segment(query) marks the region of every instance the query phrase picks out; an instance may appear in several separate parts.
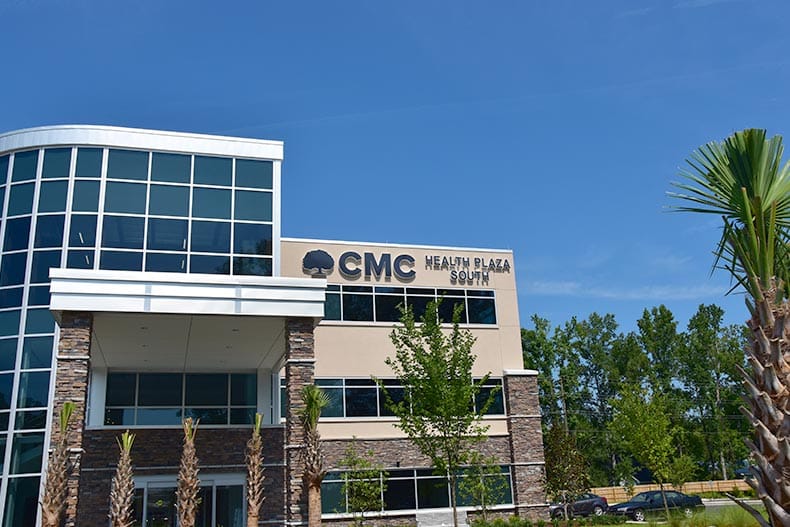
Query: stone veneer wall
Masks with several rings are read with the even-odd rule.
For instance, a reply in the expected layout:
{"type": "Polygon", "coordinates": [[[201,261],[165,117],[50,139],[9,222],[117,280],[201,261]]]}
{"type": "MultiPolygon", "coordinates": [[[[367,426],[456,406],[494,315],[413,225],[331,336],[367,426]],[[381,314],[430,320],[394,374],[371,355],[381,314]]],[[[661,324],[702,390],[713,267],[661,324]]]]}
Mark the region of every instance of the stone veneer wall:
{"type": "Polygon", "coordinates": [[[51,445],[59,441],[58,419],[57,415],[65,402],[72,401],[75,406],[68,430],[68,443],[71,450],[70,461],[73,468],[67,484],[67,499],[63,522],[66,527],[73,527],[76,523],[79,502],[80,470],[83,459],[83,450],[85,414],[90,356],[90,341],[92,326],[92,314],[81,312],[64,312],[61,317],[56,369],[54,403],[53,430],[51,445]]]}
{"type": "Polygon", "coordinates": [[[504,386],[508,415],[508,425],[513,476],[514,498],[519,515],[536,517],[545,515],[547,511],[542,481],[544,470],[544,462],[540,410],[538,396],[537,375],[505,375],[504,386]]]}
{"type": "Polygon", "coordinates": [[[303,387],[314,383],[315,356],[314,351],[314,321],[309,318],[292,318],[286,320],[286,353],[285,358],[286,406],[285,455],[287,478],[285,482],[286,518],[289,524],[306,524],[308,513],[307,488],[304,481],[304,466],[301,454],[304,442],[304,434],[299,413],[304,406],[301,397],[301,392],[303,387]]]}
{"type": "MultiPolygon", "coordinates": [[[[108,526],[109,495],[112,478],[118,458],[118,447],[115,439],[121,434],[121,430],[86,430],[84,434],[84,451],[79,495],[78,526],[108,526]]],[[[200,464],[200,479],[209,479],[211,472],[232,473],[246,473],[244,455],[251,428],[199,428],[196,437],[196,449],[200,464]]],[[[133,429],[136,436],[132,454],[135,476],[167,474],[176,477],[182,448],[183,433],[180,429],[133,429]]],[[[262,427],[264,451],[265,474],[264,491],[265,499],[262,509],[261,520],[284,523],[284,480],[285,472],[283,456],[284,426],[262,427]]]]}

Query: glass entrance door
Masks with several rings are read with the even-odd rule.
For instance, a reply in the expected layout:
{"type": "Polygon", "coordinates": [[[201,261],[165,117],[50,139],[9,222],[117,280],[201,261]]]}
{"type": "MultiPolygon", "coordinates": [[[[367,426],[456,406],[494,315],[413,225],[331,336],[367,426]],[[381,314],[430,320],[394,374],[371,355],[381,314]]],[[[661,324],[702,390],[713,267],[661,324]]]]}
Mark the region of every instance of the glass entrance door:
{"type": "MultiPolygon", "coordinates": [[[[199,498],[200,502],[196,517],[195,527],[244,527],[246,523],[243,476],[230,476],[201,482],[199,498]]],[[[135,505],[135,527],[178,527],[176,504],[176,488],[172,479],[167,480],[157,477],[146,481],[136,480],[135,505]]]]}

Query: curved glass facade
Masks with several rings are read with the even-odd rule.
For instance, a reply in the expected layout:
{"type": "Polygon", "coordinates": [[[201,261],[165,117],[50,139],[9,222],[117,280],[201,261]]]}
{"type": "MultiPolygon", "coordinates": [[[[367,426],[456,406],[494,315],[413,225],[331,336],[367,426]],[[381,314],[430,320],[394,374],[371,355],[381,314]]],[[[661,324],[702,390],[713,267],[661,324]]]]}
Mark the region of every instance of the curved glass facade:
{"type": "Polygon", "coordinates": [[[51,405],[58,329],[49,311],[49,268],[58,267],[81,269],[268,276],[277,274],[276,182],[279,160],[206,154],[206,147],[197,153],[130,148],[118,142],[81,144],[30,145],[17,149],[5,148],[0,140],[0,346],[0,513],[2,526],[35,525],[39,487],[51,420],[48,410],[51,405]]]}

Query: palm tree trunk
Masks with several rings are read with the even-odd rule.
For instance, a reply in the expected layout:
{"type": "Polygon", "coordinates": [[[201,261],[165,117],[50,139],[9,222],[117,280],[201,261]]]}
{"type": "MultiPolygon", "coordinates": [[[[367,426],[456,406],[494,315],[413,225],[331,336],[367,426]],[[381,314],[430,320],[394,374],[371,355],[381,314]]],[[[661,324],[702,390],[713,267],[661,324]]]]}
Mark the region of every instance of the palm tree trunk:
{"type": "Polygon", "coordinates": [[[774,527],[790,525],[790,515],[785,508],[790,504],[790,489],[786,475],[790,473],[790,417],[785,413],[790,411],[790,366],[784,356],[790,352],[790,311],[787,304],[775,305],[773,289],[765,291],[765,299],[756,302],[748,325],[751,332],[751,349],[747,349],[747,357],[752,366],[751,373],[741,370],[747,388],[749,408],[740,408],[755,429],[756,442],[747,441],[756,465],[750,468],[754,477],[747,480],[765,506],[771,523],[774,527]]]}
{"type": "Polygon", "coordinates": [[[320,481],[317,486],[312,483],[308,485],[308,527],[321,527],[321,504],[320,481]]]}

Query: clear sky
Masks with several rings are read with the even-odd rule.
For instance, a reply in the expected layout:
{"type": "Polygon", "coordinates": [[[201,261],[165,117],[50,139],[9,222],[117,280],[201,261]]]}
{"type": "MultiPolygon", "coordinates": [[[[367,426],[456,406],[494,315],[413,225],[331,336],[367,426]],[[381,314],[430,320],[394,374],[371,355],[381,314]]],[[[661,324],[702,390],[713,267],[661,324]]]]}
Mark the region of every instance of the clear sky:
{"type": "Polygon", "coordinates": [[[286,141],[283,174],[283,232],[285,236],[514,249],[522,322],[535,312],[557,323],[595,311],[614,313],[624,329],[631,329],[644,308],[665,303],[684,325],[699,303],[720,303],[732,324],[747,319],[742,297],[723,297],[729,281],[722,273],[710,277],[711,253],[719,234],[717,220],[665,212],[669,185],[686,156],[697,146],[745,127],[762,127],[790,138],[790,3],[785,0],[684,0],[340,1],[0,0],[0,131],[50,124],[89,123],[247,136],[286,141]]]}

